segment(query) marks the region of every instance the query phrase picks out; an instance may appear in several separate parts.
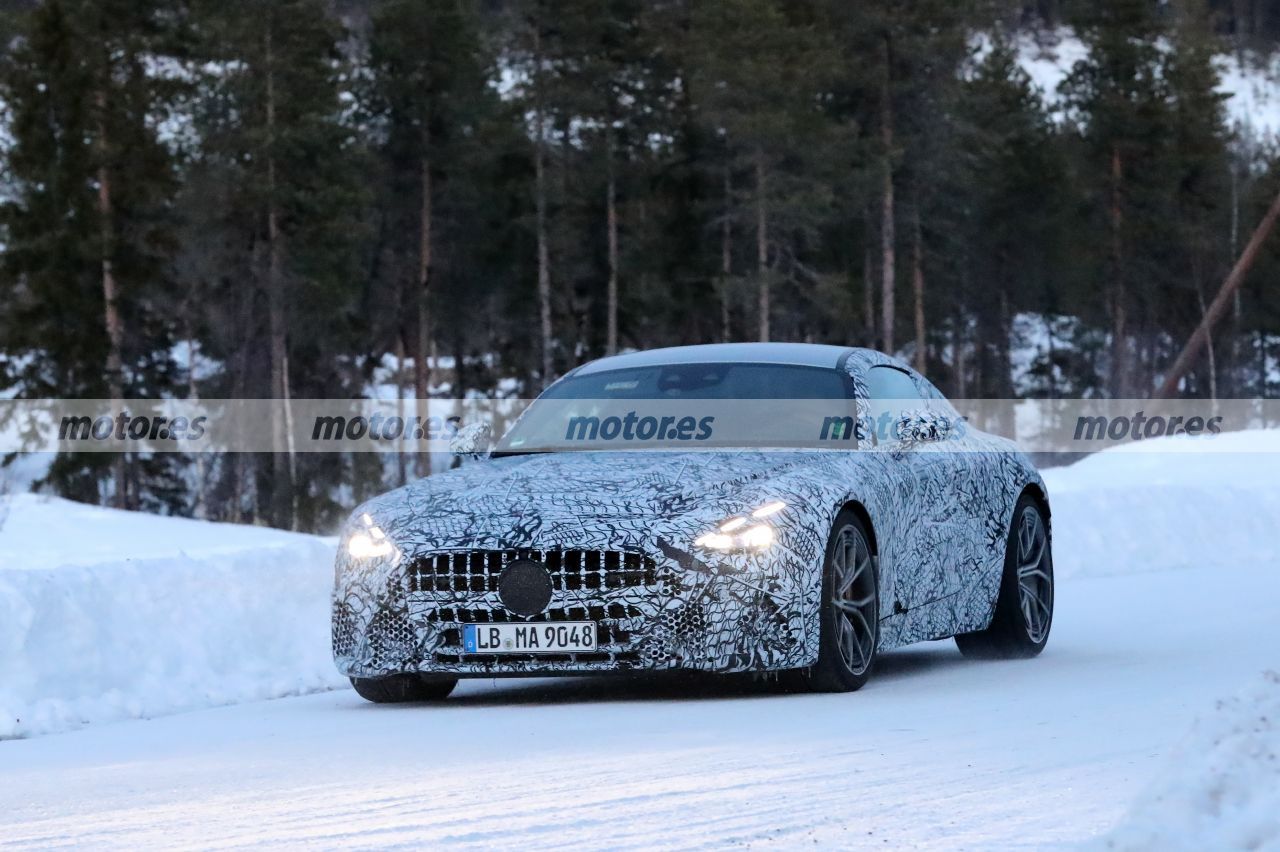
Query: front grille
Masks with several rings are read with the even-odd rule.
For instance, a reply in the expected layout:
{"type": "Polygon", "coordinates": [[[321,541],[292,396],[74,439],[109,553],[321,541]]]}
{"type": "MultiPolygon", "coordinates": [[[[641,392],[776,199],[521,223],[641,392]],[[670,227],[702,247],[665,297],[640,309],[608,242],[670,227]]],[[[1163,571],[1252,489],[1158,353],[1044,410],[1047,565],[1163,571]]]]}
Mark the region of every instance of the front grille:
{"type": "Polygon", "coordinates": [[[553,589],[565,591],[630,588],[653,585],[657,582],[657,566],[654,560],[642,554],[611,550],[491,550],[431,554],[417,558],[410,564],[407,574],[409,592],[448,593],[474,593],[497,592],[500,575],[507,564],[518,559],[528,559],[541,563],[551,576],[553,589]]]}
{"type": "Polygon", "coordinates": [[[435,627],[437,640],[430,652],[432,661],[444,665],[556,664],[560,665],[605,664],[615,668],[637,668],[642,660],[629,628],[645,615],[639,607],[609,591],[641,587],[660,587],[661,578],[656,560],[639,553],[614,550],[558,549],[550,550],[510,549],[458,551],[423,555],[409,562],[404,579],[407,592],[423,596],[415,598],[419,619],[435,627]],[[591,621],[597,624],[599,649],[593,653],[476,655],[463,653],[460,628],[466,623],[522,622],[530,619],[507,611],[497,599],[499,580],[507,564],[524,559],[542,564],[550,575],[553,591],[571,594],[554,599],[546,610],[531,618],[538,621],[591,621]]]}

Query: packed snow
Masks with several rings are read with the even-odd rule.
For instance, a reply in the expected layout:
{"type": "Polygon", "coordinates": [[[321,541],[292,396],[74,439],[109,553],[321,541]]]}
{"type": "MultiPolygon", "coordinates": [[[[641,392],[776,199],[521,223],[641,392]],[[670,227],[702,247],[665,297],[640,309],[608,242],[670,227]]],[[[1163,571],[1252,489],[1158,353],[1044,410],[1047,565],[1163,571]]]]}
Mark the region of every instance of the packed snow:
{"type": "Polygon", "coordinates": [[[103,508],[39,494],[15,494],[7,500],[7,516],[0,530],[0,571],[50,569],[144,560],[169,560],[185,556],[216,557],[264,551],[289,550],[315,544],[316,537],[256,526],[215,523],[103,508]]]}
{"type": "Polygon", "coordinates": [[[162,517],[87,506],[59,499],[22,494],[9,498],[0,532],[0,738],[46,733],[93,722],[153,716],[193,708],[298,694],[341,685],[329,655],[327,622],[334,544],[325,539],[260,528],[162,517]]]}
{"type": "Polygon", "coordinates": [[[1280,673],[1268,670],[1261,679],[1239,694],[1221,702],[1197,720],[1189,735],[1173,750],[1153,784],[1139,798],[1130,812],[1098,848],[1123,850],[1179,850],[1232,849],[1247,850],[1280,849],[1280,673]]]}
{"type": "Polygon", "coordinates": [[[1263,671],[1280,669],[1280,582],[1274,573],[1280,432],[1256,432],[1201,441],[1159,439],[1108,451],[1045,475],[1053,503],[1058,615],[1047,651],[1037,660],[1000,663],[965,661],[948,641],[886,653],[869,687],[854,695],[784,695],[760,685],[650,678],[468,681],[444,704],[378,708],[344,689],[329,660],[327,603],[334,542],[276,531],[131,515],[20,494],[0,532],[0,735],[17,738],[0,744],[0,843],[131,848],[218,845],[524,846],[700,847],[758,843],[973,848],[1089,843],[1120,848],[1273,848],[1279,845],[1276,756],[1280,682],[1263,671]]]}
{"type": "Polygon", "coordinates": [[[1280,430],[1227,433],[1209,438],[1177,437],[1143,441],[1116,447],[1066,467],[1043,470],[1052,505],[1055,571],[1060,579],[1103,574],[1175,571],[1221,563],[1270,563],[1280,550],[1280,452],[1280,430]]]}

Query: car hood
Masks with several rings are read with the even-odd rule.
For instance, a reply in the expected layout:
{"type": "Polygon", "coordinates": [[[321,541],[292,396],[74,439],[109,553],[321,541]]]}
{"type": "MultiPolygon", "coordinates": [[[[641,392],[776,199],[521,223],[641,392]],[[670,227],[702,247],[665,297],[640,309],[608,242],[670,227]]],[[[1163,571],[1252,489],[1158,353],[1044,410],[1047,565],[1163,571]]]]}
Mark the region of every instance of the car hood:
{"type": "Polygon", "coordinates": [[[792,452],[706,451],[681,453],[632,451],[531,454],[469,463],[455,470],[429,477],[370,501],[356,510],[355,519],[367,513],[406,554],[454,548],[591,547],[640,545],[677,532],[686,534],[780,496],[769,491],[773,480],[799,466],[802,454],[792,452]]]}

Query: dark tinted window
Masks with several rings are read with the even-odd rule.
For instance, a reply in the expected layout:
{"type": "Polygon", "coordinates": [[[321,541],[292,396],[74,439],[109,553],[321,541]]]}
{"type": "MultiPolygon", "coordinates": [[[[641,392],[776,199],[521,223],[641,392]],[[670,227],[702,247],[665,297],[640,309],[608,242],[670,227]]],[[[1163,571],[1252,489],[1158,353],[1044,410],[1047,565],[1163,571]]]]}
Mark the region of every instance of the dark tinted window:
{"type": "Polygon", "coordinates": [[[920,399],[915,383],[907,373],[897,368],[885,366],[877,366],[869,369],[867,375],[868,394],[871,400],[876,401],[888,400],[911,401],[920,399]]]}
{"type": "Polygon", "coordinates": [[[902,412],[926,407],[917,390],[914,380],[905,372],[897,368],[885,366],[877,366],[869,369],[866,377],[872,418],[877,421],[883,416],[888,418],[888,423],[895,423],[902,412]]]}
{"type": "Polygon", "coordinates": [[[845,385],[840,373],[833,368],[767,364],[710,363],[706,364],[680,364],[617,370],[570,377],[557,383],[540,397],[546,399],[817,399],[846,399],[845,385]]]}

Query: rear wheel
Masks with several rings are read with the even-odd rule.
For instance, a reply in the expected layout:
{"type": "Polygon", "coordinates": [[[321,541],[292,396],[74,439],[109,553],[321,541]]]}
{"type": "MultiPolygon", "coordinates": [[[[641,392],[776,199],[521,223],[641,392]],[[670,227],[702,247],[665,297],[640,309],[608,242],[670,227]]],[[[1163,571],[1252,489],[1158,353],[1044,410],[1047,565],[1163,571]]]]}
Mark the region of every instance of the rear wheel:
{"type": "Polygon", "coordinates": [[[806,672],[805,685],[814,691],[841,692],[857,690],[867,682],[876,658],[878,639],[878,580],[869,536],[862,522],[852,511],[842,511],[836,519],[828,544],[824,566],[820,620],[820,644],[818,661],[806,672]]]}
{"type": "Polygon", "coordinates": [[[443,700],[450,694],[457,684],[457,678],[434,677],[412,674],[399,674],[376,678],[350,678],[353,688],[362,698],[375,703],[399,703],[443,700]]]}
{"type": "Polygon", "coordinates": [[[1016,505],[1009,534],[1001,586],[992,623],[986,630],[955,636],[957,644],[963,655],[977,658],[996,659],[1027,658],[1039,655],[1047,642],[1053,618],[1054,582],[1048,524],[1043,509],[1031,495],[1025,493],[1016,505]]]}

